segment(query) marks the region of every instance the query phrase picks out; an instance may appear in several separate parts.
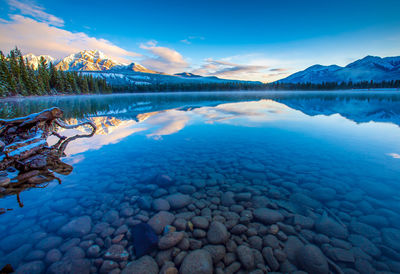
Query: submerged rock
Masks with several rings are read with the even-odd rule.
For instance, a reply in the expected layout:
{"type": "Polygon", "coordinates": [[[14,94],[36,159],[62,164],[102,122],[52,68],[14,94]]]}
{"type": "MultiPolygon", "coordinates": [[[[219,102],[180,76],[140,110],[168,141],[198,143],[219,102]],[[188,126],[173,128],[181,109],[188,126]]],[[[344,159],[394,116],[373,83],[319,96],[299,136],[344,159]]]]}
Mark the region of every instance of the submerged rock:
{"type": "Polygon", "coordinates": [[[210,253],[204,250],[199,249],[201,250],[196,250],[189,253],[184,259],[180,267],[180,274],[190,274],[194,273],[199,274],[212,274],[213,272],[213,262],[210,253]]]}
{"type": "Polygon", "coordinates": [[[152,217],[150,219],[147,223],[152,227],[157,234],[161,234],[164,228],[168,225],[172,224],[175,218],[175,217],[172,213],[165,211],[160,211],[152,217]]]}
{"type": "Polygon", "coordinates": [[[179,243],[184,237],[185,233],[183,232],[171,232],[165,235],[166,236],[161,237],[158,243],[158,247],[161,249],[167,249],[173,247],[179,243]]]}
{"type": "Polygon", "coordinates": [[[75,219],[60,228],[59,233],[64,236],[79,237],[81,237],[85,235],[90,232],[91,228],[91,218],[88,216],[83,216],[75,219]]]}
{"type": "Polygon", "coordinates": [[[145,274],[143,273],[150,274],[158,274],[159,270],[159,268],[156,262],[152,257],[148,256],[144,256],[140,258],[140,259],[132,261],[133,262],[128,263],[126,267],[122,270],[121,274],[145,274]]]}
{"type": "Polygon", "coordinates": [[[394,249],[399,252],[400,252],[400,231],[399,229],[389,228],[386,228],[382,229],[382,239],[384,244],[394,249]]]}
{"type": "Polygon", "coordinates": [[[259,208],[254,210],[253,214],[256,220],[268,225],[277,223],[278,222],[283,221],[284,217],[279,211],[270,209],[268,208],[259,208]]]}
{"type": "Polygon", "coordinates": [[[133,240],[133,245],[136,257],[140,257],[144,255],[148,254],[157,248],[158,242],[158,237],[155,232],[150,225],[149,225],[145,223],[141,223],[139,224],[134,226],[131,230],[131,232],[133,240]]]}
{"type": "Polygon", "coordinates": [[[222,244],[226,242],[228,240],[229,236],[228,232],[224,224],[221,223],[217,221],[213,221],[215,222],[212,222],[207,233],[207,237],[208,241],[212,244],[222,244]]]}
{"type": "Polygon", "coordinates": [[[330,217],[329,218],[325,212],[315,223],[315,227],[317,231],[330,237],[335,237],[339,238],[344,239],[348,237],[348,232],[347,228],[346,228],[331,218],[330,217]]]}
{"type": "Polygon", "coordinates": [[[172,194],[166,197],[166,199],[169,203],[172,209],[179,209],[184,207],[190,204],[191,202],[192,201],[190,196],[188,195],[177,193],[176,194],[172,194]]]}
{"type": "Polygon", "coordinates": [[[327,260],[323,253],[321,251],[317,246],[308,244],[298,250],[296,256],[298,264],[306,271],[309,273],[322,274],[329,273],[329,269],[327,260]]]}

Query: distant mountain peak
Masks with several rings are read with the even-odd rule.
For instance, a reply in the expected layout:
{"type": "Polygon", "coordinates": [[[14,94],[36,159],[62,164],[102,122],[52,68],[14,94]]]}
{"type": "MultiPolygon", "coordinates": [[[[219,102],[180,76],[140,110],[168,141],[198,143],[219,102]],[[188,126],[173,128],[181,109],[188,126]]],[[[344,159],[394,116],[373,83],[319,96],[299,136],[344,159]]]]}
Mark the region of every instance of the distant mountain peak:
{"type": "Polygon", "coordinates": [[[108,70],[115,66],[120,66],[125,65],[117,61],[109,58],[102,52],[98,50],[84,50],[77,53],[72,54],[66,57],[61,60],[55,65],[57,69],[65,70],[82,71],[103,71],[108,70]]]}
{"type": "Polygon", "coordinates": [[[173,75],[184,77],[203,77],[199,75],[198,75],[188,72],[184,72],[180,73],[177,73],[173,75]]]}
{"type": "Polygon", "coordinates": [[[344,67],[336,65],[325,66],[321,65],[314,65],[302,71],[293,74],[283,79],[279,80],[279,82],[286,83],[311,83],[318,84],[324,82],[347,82],[351,81],[353,82],[370,81],[372,80],[376,82],[395,80],[400,80],[400,57],[389,57],[381,58],[381,57],[369,55],[353,62],[344,67]]]}

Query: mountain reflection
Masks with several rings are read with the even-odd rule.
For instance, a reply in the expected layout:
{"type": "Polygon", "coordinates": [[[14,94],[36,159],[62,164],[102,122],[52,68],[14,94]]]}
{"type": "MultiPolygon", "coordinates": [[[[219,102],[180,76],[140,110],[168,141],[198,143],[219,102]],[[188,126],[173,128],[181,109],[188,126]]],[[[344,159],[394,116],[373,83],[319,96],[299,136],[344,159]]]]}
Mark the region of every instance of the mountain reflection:
{"type": "Polygon", "coordinates": [[[51,107],[56,106],[64,110],[64,117],[69,118],[78,118],[105,116],[114,117],[121,120],[127,120],[138,119],[138,121],[145,119],[147,114],[170,109],[190,109],[208,106],[215,106],[226,103],[246,101],[255,101],[263,99],[270,99],[284,104],[294,109],[299,110],[308,115],[326,115],[339,114],[344,117],[359,123],[372,121],[393,123],[400,126],[400,93],[395,91],[389,92],[380,92],[365,91],[351,92],[239,92],[231,93],[217,92],[145,94],[127,94],[95,96],[70,96],[46,97],[2,100],[2,106],[0,110],[0,118],[9,118],[22,116],[51,107]]]}

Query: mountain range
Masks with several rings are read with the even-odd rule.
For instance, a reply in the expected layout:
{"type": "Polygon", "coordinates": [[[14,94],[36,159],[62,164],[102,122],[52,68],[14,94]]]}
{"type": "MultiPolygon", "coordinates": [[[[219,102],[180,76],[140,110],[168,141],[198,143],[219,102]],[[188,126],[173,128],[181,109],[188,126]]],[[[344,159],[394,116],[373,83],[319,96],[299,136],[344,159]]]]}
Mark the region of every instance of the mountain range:
{"type": "MultiPolygon", "coordinates": [[[[248,83],[261,84],[261,82],[222,79],[214,76],[205,77],[187,72],[178,73],[173,75],[148,69],[138,63],[125,64],[110,58],[100,51],[96,50],[84,50],[61,59],[57,59],[47,55],[43,55],[37,56],[31,53],[23,56],[28,60],[28,63],[36,69],[40,62],[41,57],[45,58],[47,62],[52,62],[57,69],[68,71],[78,71],[86,74],[90,74],[94,77],[100,77],[104,79],[109,83],[115,85],[145,85],[157,83],[210,83],[233,82],[244,82],[248,83]]],[[[371,81],[378,82],[394,80],[400,80],[400,56],[396,57],[387,57],[383,58],[374,56],[368,56],[351,63],[344,67],[336,65],[325,66],[321,65],[314,65],[302,71],[297,72],[283,79],[276,81],[282,83],[308,83],[319,84],[325,82],[351,82],[371,81]]]]}
{"type": "Polygon", "coordinates": [[[148,69],[141,65],[136,63],[126,64],[119,62],[108,57],[100,51],[96,50],[84,50],[61,59],[57,59],[47,55],[41,55],[37,56],[31,53],[23,56],[34,69],[38,68],[41,57],[52,63],[57,69],[65,71],[76,71],[105,79],[109,84],[118,85],[145,85],[157,83],[172,83],[176,84],[181,83],[214,83],[233,82],[260,83],[262,82],[221,79],[214,76],[206,77],[185,72],[172,75],[148,69]]]}
{"type": "Polygon", "coordinates": [[[363,58],[351,63],[344,67],[336,65],[325,66],[321,65],[314,65],[302,71],[298,72],[278,81],[282,83],[310,83],[319,84],[323,82],[348,82],[352,81],[354,83],[364,81],[371,81],[378,82],[396,80],[400,80],[400,56],[396,57],[387,57],[383,58],[375,56],[367,56],[363,58]]]}

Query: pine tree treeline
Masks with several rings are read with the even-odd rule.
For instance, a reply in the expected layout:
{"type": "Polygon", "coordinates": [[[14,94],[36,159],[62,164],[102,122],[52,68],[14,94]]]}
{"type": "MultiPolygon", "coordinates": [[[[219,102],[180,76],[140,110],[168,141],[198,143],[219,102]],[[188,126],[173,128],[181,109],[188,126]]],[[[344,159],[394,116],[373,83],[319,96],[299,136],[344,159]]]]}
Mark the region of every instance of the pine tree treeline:
{"type": "Polygon", "coordinates": [[[35,71],[24,59],[20,50],[15,47],[6,57],[0,50],[0,97],[23,95],[21,96],[39,95],[68,94],[103,93],[108,93],[112,92],[111,86],[107,84],[104,79],[96,78],[91,75],[85,75],[74,72],[69,72],[57,70],[51,62],[49,63],[42,57],[38,67],[35,71]]]}
{"type": "Polygon", "coordinates": [[[104,93],[154,92],[177,91],[221,91],[244,90],[340,90],[357,89],[400,88],[400,80],[382,81],[384,82],[364,81],[355,83],[351,82],[326,82],[318,84],[308,83],[285,83],[277,82],[269,83],[238,81],[202,82],[172,83],[154,83],[146,85],[130,84],[132,85],[110,85],[106,83],[106,80],[99,77],[93,77],[94,73],[83,73],[57,70],[51,62],[49,63],[42,57],[36,70],[29,66],[24,59],[20,50],[15,47],[6,57],[0,50],[0,97],[14,96],[19,95],[25,96],[36,95],[73,94],[104,93]]]}

